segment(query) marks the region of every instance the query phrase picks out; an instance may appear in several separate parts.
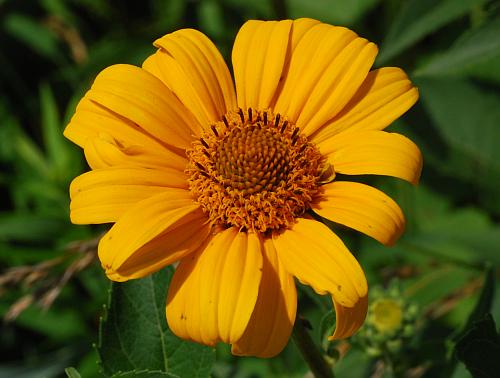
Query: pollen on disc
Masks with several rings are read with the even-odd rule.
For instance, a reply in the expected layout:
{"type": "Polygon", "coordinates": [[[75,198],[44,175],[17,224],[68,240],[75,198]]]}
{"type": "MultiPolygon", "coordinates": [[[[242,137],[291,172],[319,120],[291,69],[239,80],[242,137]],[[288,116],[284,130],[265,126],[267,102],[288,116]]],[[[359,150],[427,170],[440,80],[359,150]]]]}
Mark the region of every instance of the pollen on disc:
{"type": "Polygon", "coordinates": [[[230,112],[222,117],[222,121],[211,125],[210,130],[204,133],[201,138],[193,143],[192,148],[188,150],[189,162],[186,172],[189,177],[190,189],[194,197],[207,214],[212,223],[228,227],[233,226],[259,232],[265,232],[290,226],[296,217],[308,210],[310,203],[318,192],[321,173],[324,165],[324,159],[315,146],[309,143],[296,127],[278,114],[253,109],[241,110],[237,112],[230,112]]]}

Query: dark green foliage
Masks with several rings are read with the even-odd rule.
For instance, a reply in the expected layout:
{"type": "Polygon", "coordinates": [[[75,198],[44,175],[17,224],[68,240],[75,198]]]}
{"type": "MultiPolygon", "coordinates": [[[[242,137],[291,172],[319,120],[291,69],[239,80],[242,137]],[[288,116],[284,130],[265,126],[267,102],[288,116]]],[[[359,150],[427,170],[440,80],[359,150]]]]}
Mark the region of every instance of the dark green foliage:
{"type": "Polygon", "coordinates": [[[500,369],[500,336],[497,331],[496,326],[491,314],[487,314],[481,319],[474,321],[471,327],[467,329],[465,335],[456,343],[456,355],[459,360],[463,362],[474,378],[491,378],[497,376],[500,369]]]}
{"type": "MultiPolygon", "coordinates": [[[[68,185],[74,177],[88,169],[81,150],[61,135],[78,102],[101,69],[114,63],[139,64],[155,50],[150,43],[160,36],[180,28],[193,27],[206,33],[216,44],[230,65],[232,43],[239,27],[249,18],[310,17],[349,27],[381,47],[375,66],[401,66],[420,89],[420,102],[389,129],[407,135],[418,144],[424,154],[424,170],[419,188],[394,179],[369,177],[355,178],[384,190],[402,206],[407,220],[406,235],[392,248],[383,247],[366,237],[330,223],[357,257],[365,271],[371,287],[388,285],[395,277],[400,283],[405,300],[418,306],[421,315],[415,327],[416,337],[403,349],[396,362],[386,358],[374,358],[358,346],[340,342],[328,343],[325,336],[331,334],[335,318],[329,296],[319,297],[309,288],[299,285],[299,310],[312,326],[311,334],[324,350],[338,377],[395,376],[422,370],[425,377],[462,377],[471,374],[482,378],[498,374],[499,348],[497,325],[500,320],[500,293],[498,280],[500,231],[500,6],[497,0],[254,0],[149,0],[142,2],[109,2],[98,0],[50,0],[30,1],[0,0],[0,194],[0,276],[9,268],[32,265],[64,257],[51,271],[49,278],[60,279],[72,261],[82,256],[78,249],[93,243],[109,226],[75,226],[70,224],[68,185]]],[[[228,347],[219,344],[215,350],[177,339],[167,328],[164,311],[166,292],[172,273],[170,268],[140,280],[113,285],[109,305],[103,315],[109,284],[97,262],[68,281],[52,306],[46,312],[33,303],[13,322],[0,325],[0,376],[34,377],[100,377],[102,372],[109,377],[303,377],[308,370],[292,342],[274,359],[238,358],[231,356],[228,347]]],[[[0,286],[0,315],[4,317],[15,302],[44,288],[26,280],[0,286]]]]}
{"type": "Polygon", "coordinates": [[[100,328],[100,339],[98,347],[103,373],[108,376],[119,377],[131,376],[133,371],[142,373],[138,376],[150,377],[162,376],[181,377],[208,377],[215,358],[215,351],[211,348],[181,340],[171,333],[166,324],[165,310],[167,289],[173,273],[173,268],[167,268],[146,278],[122,283],[113,283],[110,296],[110,301],[100,328]]]}

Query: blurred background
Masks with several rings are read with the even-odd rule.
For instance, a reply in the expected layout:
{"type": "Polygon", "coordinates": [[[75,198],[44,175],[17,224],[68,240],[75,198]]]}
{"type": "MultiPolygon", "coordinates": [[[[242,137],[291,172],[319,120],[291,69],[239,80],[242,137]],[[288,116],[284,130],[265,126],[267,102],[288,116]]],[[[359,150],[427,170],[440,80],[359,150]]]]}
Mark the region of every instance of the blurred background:
{"type": "MultiPolygon", "coordinates": [[[[0,196],[0,317],[0,377],[65,377],[64,369],[73,365],[82,377],[112,376],[112,366],[98,366],[99,322],[109,298],[110,286],[94,256],[97,240],[107,227],[70,225],[68,185],[74,177],[88,169],[81,151],[63,138],[62,131],[80,99],[101,69],[118,62],[139,65],[153,51],[152,40],[180,28],[191,27],[203,31],[216,43],[228,63],[233,39],[244,20],[309,17],[350,28],[381,47],[376,66],[399,66],[405,70],[420,89],[420,102],[388,129],[408,136],[418,144],[424,155],[423,177],[418,188],[395,179],[364,177],[360,179],[386,191],[403,207],[407,218],[407,232],[394,248],[384,248],[366,237],[331,224],[362,263],[372,289],[367,323],[357,336],[347,341],[331,343],[324,341],[334,322],[330,301],[301,286],[299,312],[307,321],[313,335],[340,377],[469,377],[468,369],[486,378],[500,352],[496,325],[500,319],[500,290],[496,290],[500,249],[500,2],[484,0],[150,0],[142,1],[56,0],[0,0],[0,196]]],[[[280,356],[267,360],[232,357],[225,346],[217,347],[216,360],[208,369],[214,377],[302,377],[308,370],[292,341],[280,356]]]]}

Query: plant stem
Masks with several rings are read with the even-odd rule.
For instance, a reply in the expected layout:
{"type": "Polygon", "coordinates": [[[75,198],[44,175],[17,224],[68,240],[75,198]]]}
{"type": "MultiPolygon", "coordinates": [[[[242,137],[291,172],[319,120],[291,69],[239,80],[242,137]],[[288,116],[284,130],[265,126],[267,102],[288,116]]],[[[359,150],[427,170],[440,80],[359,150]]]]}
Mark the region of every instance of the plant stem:
{"type": "Polygon", "coordinates": [[[331,367],[324,358],[323,355],[317,346],[313,341],[308,331],[305,326],[305,320],[299,316],[298,316],[295,322],[292,335],[294,341],[313,374],[317,378],[335,378],[331,367]]]}

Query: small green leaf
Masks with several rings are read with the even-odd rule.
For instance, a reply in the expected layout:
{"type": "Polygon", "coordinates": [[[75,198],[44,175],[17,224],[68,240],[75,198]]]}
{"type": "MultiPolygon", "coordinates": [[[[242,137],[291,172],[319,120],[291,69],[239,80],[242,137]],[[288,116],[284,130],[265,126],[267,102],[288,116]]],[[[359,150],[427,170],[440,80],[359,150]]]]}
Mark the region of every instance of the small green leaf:
{"type": "Polygon", "coordinates": [[[24,163],[30,168],[38,175],[50,179],[51,177],[51,172],[50,167],[43,153],[33,141],[23,132],[19,131],[12,142],[15,146],[15,150],[16,154],[20,159],[24,163]]]}
{"type": "Polygon", "coordinates": [[[451,48],[427,62],[424,66],[416,70],[415,76],[446,76],[467,73],[469,68],[477,64],[482,63],[500,55],[500,20],[497,19],[484,25],[479,28],[467,32],[460,38],[455,43],[451,48]]]}
{"type": "Polygon", "coordinates": [[[68,145],[62,134],[61,124],[59,112],[54,96],[50,87],[48,84],[45,83],[40,86],[39,92],[41,115],[41,119],[42,133],[46,151],[50,162],[57,172],[62,172],[68,164],[68,145]]]}
{"type": "Polygon", "coordinates": [[[431,0],[411,0],[405,3],[404,7],[390,28],[386,38],[381,47],[380,53],[377,59],[377,64],[384,64],[407,48],[420,40],[427,35],[439,29],[454,20],[466,14],[474,7],[483,4],[487,0],[443,0],[439,1],[431,0]]]}
{"type": "Polygon", "coordinates": [[[69,367],[65,369],[65,372],[68,378],[81,378],[81,376],[78,372],[74,367],[69,367]]]}
{"type": "Polygon", "coordinates": [[[179,339],[168,329],[165,314],[165,306],[167,289],[173,273],[173,268],[169,267],[148,277],[123,283],[113,283],[107,315],[101,322],[98,351],[100,356],[103,372],[108,376],[113,376],[119,373],[124,374],[137,370],[158,371],[184,377],[208,377],[215,357],[214,349],[179,339]]]}

